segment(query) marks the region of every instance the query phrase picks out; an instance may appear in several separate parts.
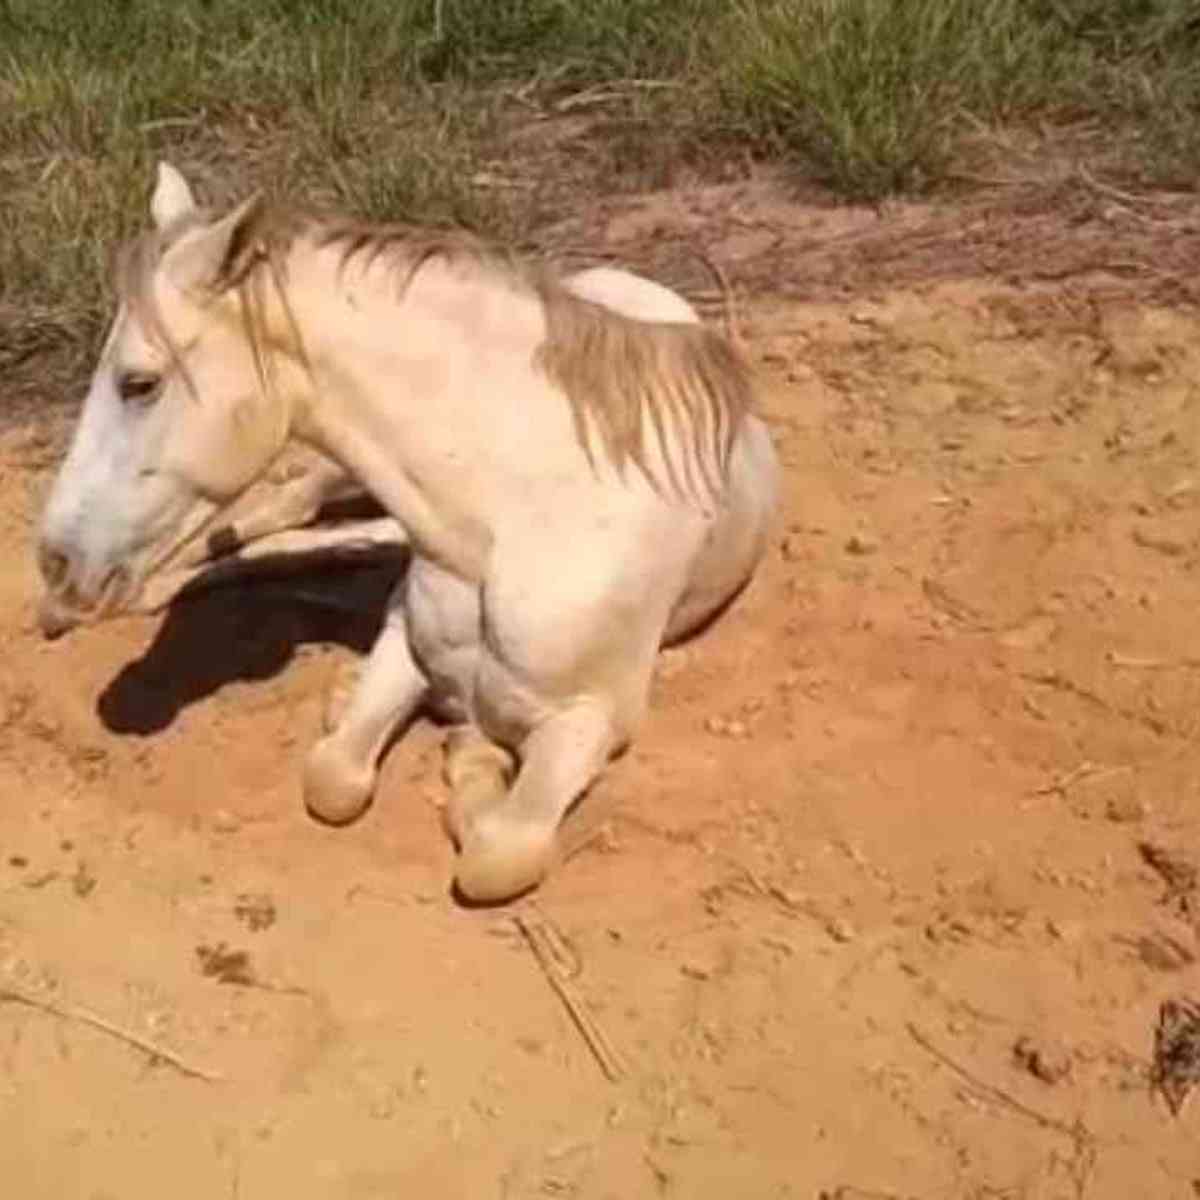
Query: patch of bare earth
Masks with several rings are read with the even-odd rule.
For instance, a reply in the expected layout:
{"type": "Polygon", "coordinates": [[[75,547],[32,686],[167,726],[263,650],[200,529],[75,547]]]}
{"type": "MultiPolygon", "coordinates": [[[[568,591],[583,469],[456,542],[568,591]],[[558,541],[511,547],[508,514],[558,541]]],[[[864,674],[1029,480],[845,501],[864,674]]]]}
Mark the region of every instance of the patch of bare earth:
{"type": "MultiPolygon", "coordinates": [[[[787,475],[778,536],[755,584],[721,623],[690,647],[664,655],[645,734],[588,802],[609,807],[608,833],[575,856],[536,896],[536,915],[561,938],[543,966],[507,911],[464,911],[447,896],[451,851],[439,828],[439,733],[421,725],[389,754],[377,803],[355,827],[330,831],[304,817],[296,777],[336,664],[369,644],[371,625],[289,600],[279,588],[202,595],[160,621],[130,620],[45,645],[31,630],[30,521],[53,466],[52,440],[35,424],[3,436],[0,526],[0,1168],[7,1195],[53,1200],[476,1197],[1080,1200],[1187,1197],[1200,1187],[1193,1109],[1174,1117],[1150,1087],[1161,1003],[1196,994],[1196,913],[1185,866],[1198,846],[1200,322],[1193,308],[1198,214],[1181,203],[1066,192],[1056,208],[1007,200],[953,209],[846,210],[789,203],[770,185],[740,184],[601,205],[561,228],[562,241],[681,274],[699,247],[729,270],[787,475]],[[625,1071],[608,1080],[551,980],[564,976],[625,1071]]],[[[377,605],[388,580],[366,573],[352,585],[377,605]]]]}

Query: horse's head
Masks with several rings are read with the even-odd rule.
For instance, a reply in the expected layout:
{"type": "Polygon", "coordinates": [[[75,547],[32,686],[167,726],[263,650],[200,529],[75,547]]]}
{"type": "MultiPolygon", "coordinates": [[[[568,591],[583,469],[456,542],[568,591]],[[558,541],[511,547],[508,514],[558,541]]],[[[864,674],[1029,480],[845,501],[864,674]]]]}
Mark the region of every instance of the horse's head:
{"type": "Polygon", "coordinates": [[[50,493],[39,531],[38,562],[47,590],[46,605],[64,625],[118,613],[135,599],[143,583],[260,475],[287,440],[291,419],[289,391],[278,375],[290,366],[272,353],[265,315],[259,244],[254,232],[258,206],[254,198],[219,220],[207,220],[197,208],[188,184],[174,168],[162,163],[150,207],[154,228],[131,244],[119,278],[119,308],[94,373],[69,450],[50,493]]]}

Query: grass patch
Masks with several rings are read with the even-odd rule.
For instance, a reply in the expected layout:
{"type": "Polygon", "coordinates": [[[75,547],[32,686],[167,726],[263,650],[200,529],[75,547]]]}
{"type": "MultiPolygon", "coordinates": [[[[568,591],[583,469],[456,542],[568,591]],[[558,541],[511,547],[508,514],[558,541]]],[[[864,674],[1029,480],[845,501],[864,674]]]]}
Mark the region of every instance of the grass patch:
{"type": "Polygon", "coordinates": [[[259,186],[350,210],[362,216],[464,224],[493,234],[515,235],[527,226],[538,188],[477,186],[477,175],[494,167],[498,115],[518,83],[539,102],[587,85],[648,75],[677,81],[687,74],[694,56],[695,30],[722,7],[713,0],[608,0],[588,5],[545,0],[111,0],[0,0],[0,311],[54,308],[93,326],[102,318],[109,255],[115,242],[143,221],[156,159],[169,156],[207,185],[206,193],[221,202],[259,186]]]}
{"type": "Polygon", "coordinates": [[[224,200],[255,187],[298,192],[372,216],[407,214],[414,219],[481,220],[466,178],[485,133],[487,109],[456,94],[419,85],[416,64],[423,43],[407,6],[390,4],[236,0],[131,0],[95,5],[67,0],[0,0],[0,202],[0,303],[18,296],[35,304],[96,303],[112,244],[145,219],[147,192],[157,157],[171,156],[210,184],[209,192],[224,200]]]}
{"type": "Polygon", "coordinates": [[[728,0],[590,0],[444,0],[441,36],[429,43],[420,64],[427,77],[477,83],[536,78],[566,86],[635,78],[684,78],[699,61],[707,62],[709,46],[704,32],[728,13],[728,0]]]}
{"type": "Polygon", "coordinates": [[[811,161],[826,181],[847,194],[872,198],[894,192],[923,189],[939,178],[950,161],[967,116],[991,125],[1048,102],[1060,88],[1066,66],[1046,32],[1048,26],[1030,19],[1026,0],[839,0],[785,0],[740,6],[730,32],[736,43],[725,91],[753,133],[811,161]]]}
{"type": "Polygon", "coordinates": [[[572,200],[564,180],[580,195],[663,178],[680,154],[720,157],[735,144],[819,177],[846,196],[868,198],[935,187],[952,171],[965,132],[998,127],[1091,123],[1101,166],[1142,183],[1192,184],[1200,158],[1200,19],[1193,0],[590,0],[0,0],[0,372],[30,353],[41,327],[52,344],[93,339],[105,318],[109,255],[119,239],[143,221],[156,158],[171,157],[198,179],[209,198],[223,203],[260,186],[371,217],[465,224],[487,233],[524,239],[572,200]],[[568,111],[581,123],[553,152],[509,137],[515,125],[568,111]]]}
{"type": "Polygon", "coordinates": [[[1043,121],[1052,124],[1090,119],[1106,129],[1108,151],[1119,150],[1120,166],[1150,183],[1191,176],[1200,164],[1200,17],[1189,0],[860,0],[750,0],[736,5],[728,23],[724,97],[751,137],[766,140],[777,152],[801,157],[842,194],[873,199],[890,193],[924,190],[943,179],[966,130],[1043,121]]]}

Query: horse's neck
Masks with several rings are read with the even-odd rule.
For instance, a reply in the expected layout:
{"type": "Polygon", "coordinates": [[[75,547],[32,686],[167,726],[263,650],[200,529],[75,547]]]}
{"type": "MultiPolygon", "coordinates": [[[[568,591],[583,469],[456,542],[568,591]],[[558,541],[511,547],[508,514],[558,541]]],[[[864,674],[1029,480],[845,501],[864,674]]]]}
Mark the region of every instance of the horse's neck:
{"type": "Polygon", "coordinates": [[[353,264],[339,277],[335,253],[314,254],[294,272],[289,295],[318,386],[299,422],[296,434],[340,462],[408,529],[418,550],[467,577],[480,578],[496,524],[515,478],[540,461],[532,443],[574,454],[568,409],[533,368],[533,356],[545,333],[539,301],[483,276],[476,278],[436,259],[424,265],[398,300],[398,273],[380,262],[359,270],[353,264]]]}

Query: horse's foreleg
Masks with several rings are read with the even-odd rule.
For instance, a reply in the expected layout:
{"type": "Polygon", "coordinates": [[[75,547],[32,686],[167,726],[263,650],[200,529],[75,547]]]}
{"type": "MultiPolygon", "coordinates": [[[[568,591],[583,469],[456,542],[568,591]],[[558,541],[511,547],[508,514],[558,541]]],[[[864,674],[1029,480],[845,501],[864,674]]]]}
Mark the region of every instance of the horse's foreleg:
{"type": "MultiPolygon", "coordinates": [[[[186,589],[195,585],[192,590],[253,579],[284,576],[355,563],[377,561],[403,548],[409,542],[403,528],[390,517],[347,523],[329,529],[291,530],[264,536],[235,555],[166,571],[149,579],[137,599],[124,610],[125,615],[155,615],[163,610],[186,589]]],[[[82,619],[46,594],[38,603],[37,624],[47,638],[58,637],[79,625],[82,619]]]]}
{"type": "Polygon", "coordinates": [[[521,748],[521,766],[509,795],[473,813],[461,835],[456,881],[460,891],[470,900],[495,902],[511,898],[540,883],[550,868],[556,855],[558,827],[566,811],[602,771],[618,741],[608,708],[597,704],[580,704],[551,715],[531,732],[521,748]]]}
{"type": "Polygon", "coordinates": [[[156,613],[165,607],[188,586],[206,587],[255,579],[290,576],[341,565],[378,560],[403,548],[408,542],[403,530],[393,519],[385,517],[347,523],[329,528],[297,529],[267,534],[237,552],[193,566],[182,566],[151,578],[131,611],[146,615],[156,613]]]}
{"type": "Polygon", "coordinates": [[[305,805],[312,814],[330,823],[342,824],[360,815],[370,802],[377,776],[379,758],[393,734],[412,717],[427,694],[428,682],[411,655],[403,607],[399,604],[398,588],[391,601],[385,623],[372,649],[347,706],[336,727],[313,746],[305,763],[303,785],[305,805]]]}
{"type": "Polygon", "coordinates": [[[323,506],[335,500],[356,498],[367,495],[364,489],[335,462],[322,459],[303,475],[283,484],[259,505],[242,516],[218,526],[191,549],[182,561],[193,566],[240,549],[248,544],[281,532],[299,529],[315,520],[323,506]]]}

